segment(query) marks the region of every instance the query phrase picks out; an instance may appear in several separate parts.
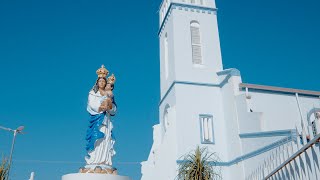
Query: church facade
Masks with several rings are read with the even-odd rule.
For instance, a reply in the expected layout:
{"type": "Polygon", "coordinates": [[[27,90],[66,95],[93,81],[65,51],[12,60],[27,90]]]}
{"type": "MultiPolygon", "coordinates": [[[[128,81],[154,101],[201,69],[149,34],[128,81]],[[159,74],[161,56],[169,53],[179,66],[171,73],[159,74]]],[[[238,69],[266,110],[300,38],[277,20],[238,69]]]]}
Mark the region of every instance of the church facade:
{"type": "Polygon", "coordinates": [[[248,179],[256,169],[266,163],[268,158],[278,149],[290,145],[296,147],[292,152],[296,151],[308,141],[317,136],[319,128],[320,92],[242,83],[240,71],[236,69],[223,69],[220,47],[217,18],[217,10],[214,0],[163,0],[159,13],[160,68],[161,98],[159,105],[159,124],[153,125],[153,144],[147,160],[141,163],[142,180],[174,180],[177,175],[177,169],[183,155],[193,150],[198,146],[207,148],[218,155],[221,160],[215,165],[221,167],[222,178],[226,180],[243,179],[248,179]],[[299,139],[304,142],[300,143],[299,139]]]}

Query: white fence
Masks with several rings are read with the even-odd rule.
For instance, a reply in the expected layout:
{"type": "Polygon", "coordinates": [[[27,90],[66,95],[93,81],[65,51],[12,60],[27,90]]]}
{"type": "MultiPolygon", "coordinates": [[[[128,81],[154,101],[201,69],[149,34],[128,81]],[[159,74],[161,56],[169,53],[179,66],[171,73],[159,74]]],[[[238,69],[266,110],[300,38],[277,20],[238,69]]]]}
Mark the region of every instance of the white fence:
{"type": "Polygon", "coordinates": [[[316,118],[314,121],[307,124],[303,123],[306,121],[301,120],[301,124],[297,125],[297,135],[294,140],[280,146],[270,151],[268,155],[260,165],[250,174],[245,178],[248,180],[268,180],[266,179],[275,180],[284,180],[288,179],[301,180],[320,180],[320,128],[319,124],[320,118],[320,113],[318,112],[314,114],[316,118]]]}

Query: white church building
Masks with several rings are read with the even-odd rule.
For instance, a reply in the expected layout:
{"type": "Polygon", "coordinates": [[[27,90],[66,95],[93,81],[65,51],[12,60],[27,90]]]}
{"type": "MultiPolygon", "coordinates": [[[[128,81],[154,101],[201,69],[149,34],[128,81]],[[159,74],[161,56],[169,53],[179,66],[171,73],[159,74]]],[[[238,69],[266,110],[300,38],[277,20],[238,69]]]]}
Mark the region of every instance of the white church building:
{"type": "Polygon", "coordinates": [[[198,146],[207,148],[218,155],[221,160],[214,166],[221,166],[222,180],[263,179],[320,179],[319,163],[320,155],[319,144],[320,92],[268,86],[251,84],[242,82],[239,70],[235,69],[223,69],[220,46],[217,19],[217,10],[214,0],[163,0],[159,11],[160,27],[158,32],[160,44],[161,99],[159,105],[159,124],[153,126],[153,144],[147,160],[142,163],[142,180],[174,180],[177,175],[177,169],[183,155],[193,150],[198,146]]]}

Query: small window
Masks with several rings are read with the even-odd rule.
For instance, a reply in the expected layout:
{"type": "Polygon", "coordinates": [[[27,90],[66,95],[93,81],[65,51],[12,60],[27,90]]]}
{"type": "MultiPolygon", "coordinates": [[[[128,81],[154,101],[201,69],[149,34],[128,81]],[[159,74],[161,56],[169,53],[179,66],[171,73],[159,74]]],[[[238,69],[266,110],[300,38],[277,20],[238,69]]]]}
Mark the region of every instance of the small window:
{"type": "Polygon", "coordinates": [[[164,132],[166,132],[169,126],[169,112],[170,106],[168,105],[166,105],[163,116],[163,126],[164,132]]]}
{"type": "Polygon", "coordinates": [[[200,26],[198,22],[194,21],[192,21],[190,25],[191,37],[192,54],[192,58],[193,64],[202,64],[202,56],[201,47],[200,30],[200,26]]]}
{"type": "Polygon", "coordinates": [[[214,135],[213,116],[211,115],[200,115],[200,121],[201,139],[201,143],[204,144],[214,144],[214,135]]]}
{"type": "Polygon", "coordinates": [[[163,21],[164,19],[164,10],[162,10],[161,17],[163,21]]]}
{"type": "Polygon", "coordinates": [[[164,126],[165,132],[167,129],[169,124],[168,117],[168,112],[166,109],[164,116],[164,126]]]}
{"type": "Polygon", "coordinates": [[[191,3],[194,4],[195,4],[195,0],[191,0],[191,3]]]}
{"type": "Polygon", "coordinates": [[[165,45],[164,52],[164,62],[165,66],[164,71],[165,69],[165,76],[167,80],[169,73],[169,61],[168,57],[169,59],[168,55],[169,51],[168,53],[169,50],[168,45],[168,36],[166,32],[164,40],[164,47],[165,45]]]}

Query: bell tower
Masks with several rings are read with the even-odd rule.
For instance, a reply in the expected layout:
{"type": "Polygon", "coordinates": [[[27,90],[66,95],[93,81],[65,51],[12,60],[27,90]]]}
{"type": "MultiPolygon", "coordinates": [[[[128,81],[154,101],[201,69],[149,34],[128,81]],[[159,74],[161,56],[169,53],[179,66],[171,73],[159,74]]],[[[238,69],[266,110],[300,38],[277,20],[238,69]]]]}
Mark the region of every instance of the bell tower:
{"type": "Polygon", "coordinates": [[[214,152],[224,154],[226,147],[225,141],[221,141],[221,135],[226,133],[223,110],[223,101],[220,87],[221,79],[218,75],[223,69],[221,57],[216,8],[214,0],[163,0],[159,12],[160,27],[158,32],[160,44],[160,57],[161,97],[159,109],[159,131],[155,130],[154,132],[162,132],[156,137],[161,137],[158,144],[167,143],[172,147],[177,147],[169,153],[176,155],[175,160],[179,159],[188,150],[194,149],[197,145],[206,146],[214,152]],[[219,134],[219,140],[214,139],[219,134]]]}
{"type": "Polygon", "coordinates": [[[174,179],[176,175],[176,170],[180,159],[182,155],[193,150],[198,146],[207,147],[213,152],[217,152],[223,158],[227,156],[226,151],[227,147],[225,138],[226,130],[224,118],[223,101],[221,89],[221,77],[220,75],[223,68],[221,56],[215,0],[163,0],[159,10],[159,29],[158,33],[160,46],[160,83],[161,91],[159,107],[159,123],[153,127],[153,145],[147,161],[143,163],[142,171],[143,175],[143,180],[152,179],[174,179]]]}
{"type": "Polygon", "coordinates": [[[161,97],[163,97],[174,81],[211,83],[215,83],[219,82],[215,73],[223,69],[222,64],[216,12],[216,8],[214,0],[163,0],[159,12],[159,17],[160,27],[158,32],[160,44],[160,61],[161,83],[161,97]]]}

